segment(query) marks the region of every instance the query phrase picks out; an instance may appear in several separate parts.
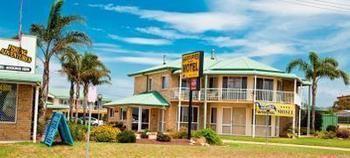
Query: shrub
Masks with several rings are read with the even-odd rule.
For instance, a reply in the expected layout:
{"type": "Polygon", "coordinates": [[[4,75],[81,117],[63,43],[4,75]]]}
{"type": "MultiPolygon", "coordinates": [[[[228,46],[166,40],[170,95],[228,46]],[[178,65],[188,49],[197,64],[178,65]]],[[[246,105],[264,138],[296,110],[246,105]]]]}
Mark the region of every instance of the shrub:
{"type": "Polygon", "coordinates": [[[187,137],[187,128],[185,127],[181,127],[179,131],[171,132],[169,133],[171,133],[170,136],[174,139],[186,139],[187,137]]]}
{"type": "Polygon", "coordinates": [[[170,136],[165,134],[161,132],[159,132],[158,131],[156,140],[162,142],[170,142],[171,141],[171,137],[170,136]]]}
{"type": "Polygon", "coordinates": [[[117,128],[121,131],[123,131],[127,128],[126,127],[123,122],[119,121],[115,122],[112,122],[108,123],[109,125],[115,128],[117,128]]]}
{"type": "Polygon", "coordinates": [[[135,143],[136,141],[136,136],[134,132],[130,130],[127,130],[123,131],[120,133],[119,134],[117,137],[118,142],[121,143],[135,143]]]}
{"type": "Polygon", "coordinates": [[[329,131],[318,131],[320,132],[316,132],[316,136],[319,138],[326,139],[331,139],[336,138],[336,133],[332,131],[327,132],[329,131]]]}
{"type": "Polygon", "coordinates": [[[146,139],[148,138],[147,132],[148,134],[149,130],[147,129],[145,129],[142,133],[141,131],[141,136],[140,134],[141,138],[146,139]]]}
{"type": "Polygon", "coordinates": [[[327,132],[331,131],[336,132],[337,128],[337,127],[333,125],[329,125],[328,127],[327,125],[326,131],[329,131],[327,132]]]}
{"type": "Polygon", "coordinates": [[[121,131],[117,128],[113,128],[112,126],[104,125],[103,126],[99,126],[94,128],[91,133],[91,138],[97,142],[112,142],[116,141],[117,136],[120,132],[121,131]]]}
{"type": "Polygon", "coordinates": [[[336,136],[339,138],[346,138],[344,139],[349,138],[350,134],[350,131],[346,129],[338,129],[336,132],[336,136]]]}
{"type": "Polygon", "coordinates": [[[195,132],[193,136],[197,138],[204,137],[206,140],[208,144],[222,144],[222,141],[215,131],[210,128],[205,128],[207,129],[202,129],[198,131],[195,132]]]}
{"type": "Polygon", "coordinates": [[[74,140],[77,141],[84,141],[86,136],[87,131],[87,127],[83,125],[74,123],[75,122],[69,122],[70,131],[74,140]]]}

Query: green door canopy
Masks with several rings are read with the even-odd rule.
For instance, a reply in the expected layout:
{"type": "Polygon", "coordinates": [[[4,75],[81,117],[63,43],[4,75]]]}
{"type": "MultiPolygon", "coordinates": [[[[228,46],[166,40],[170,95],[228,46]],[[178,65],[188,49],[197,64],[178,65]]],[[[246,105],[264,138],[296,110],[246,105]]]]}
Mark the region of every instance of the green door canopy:
{"type": "Polygon", "coordinates": [[[39,74],[24,73],[20,72],[0,72],[0,81],[21,82],[26,83],[30,83],[39,85],[41,82],[41,75],[39,74]]]}
{"type": "Polygon", "coordinates": [[[163,107],[168,107],[169,105],[168,101],[158,92],[154,91],[150,91],[152,92],[147,92],[139,94],[119,100],[104,104],[103,106],[106,107],[122,106],[127,105],[139,105],[144,106],[163,107]]]}

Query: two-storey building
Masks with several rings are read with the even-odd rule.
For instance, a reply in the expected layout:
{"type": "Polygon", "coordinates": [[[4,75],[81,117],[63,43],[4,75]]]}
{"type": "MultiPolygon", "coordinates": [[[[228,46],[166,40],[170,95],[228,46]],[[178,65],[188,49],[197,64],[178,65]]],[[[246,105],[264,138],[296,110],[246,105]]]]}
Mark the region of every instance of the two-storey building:
{"type": "MultiPolygon", "coordinates": [[[[296,111],[301,104],[300,93],[299,89],[303,84],[302,80],[297,76],[277,69],[251,59],[243,57],[237,58],[219,59],[213,57],[204,59],[204,77],[201,78],[201,89],[193,93],[193,130],[205,128],[211,128],[220,134],[235,135],[260,136],[276,136],[283,135],[290,128],[295,129],[298,119],[296,111]],[[273,112],[266,116],[259,105],[273,105],[273,112]]],[[[128,75],[134,78],[134,95],[117,101],[103,105],[108,108],[108,122],[123,121],[127,126],[127,128],[139,131],[144,129],[148,129],[152,131],[173,131],[178,130],[182,127],[187,127],[188,117],[188,100],[189,96],[188,81],[181,79],[181,59],[153,67],[130,74],[128,75]]]]}

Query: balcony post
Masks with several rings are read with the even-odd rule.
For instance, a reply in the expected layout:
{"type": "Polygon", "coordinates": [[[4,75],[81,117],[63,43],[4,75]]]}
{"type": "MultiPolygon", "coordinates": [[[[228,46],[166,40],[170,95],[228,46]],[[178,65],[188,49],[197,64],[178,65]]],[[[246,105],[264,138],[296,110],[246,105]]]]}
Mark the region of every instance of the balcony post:
{"type": "Polygon", "coordinates": [[[221,75],[219,76],[218,77],[218,98],[216,99],[221,100],[222,100],[222,92],[223,88],[222,90],[223,82],[223,76],[221,75]]]}
{"type": "Polygon", "coordinates": [[[256,108],[255,104],[256,100],[256,90],[257,78],[255,74],[254,79],[254,89],[253,93],[254,91],[253,96],[253,129],[252,134],[253,138],[255,138],[255,134],[256,128],[255,130],[256,126],[255,128],[256,124],[256,108]]]}
{"type": "Polygon", "coordinates": [[[297,85],[297,81],[298,80],[294,79],[294,97],[293,95],[294,104],[293,102],[294,110],[293,121],[292,126],[293,134],[295,134],[295,130],[296,118],[296,109],[295,111],[296,105],[295,107],[296,101],[295,102],[296,96],[297,87],[296,83],[297,85]]]}
{"type": "Polygon", "coordinates": [[[180,74],[179,80],[179,84],[178,99],[178,112],[177,127],[178,132],[180,129],[180,124],[181,110],[181,100],[182,86],[182,75],[180,74]]]}
{"type": "Polygon", "coordinates": [[[142,129],[142,106],[139,106],[138,109],[138,131],[139,133],[142,129]]]}
{"type": "Polygon", "coordinates": [[[208,76],[206,73],[205,78],[204,93],[204,114],[203,127],[206,128],[207,122],[207,88],[208,80],[208,76]]]}

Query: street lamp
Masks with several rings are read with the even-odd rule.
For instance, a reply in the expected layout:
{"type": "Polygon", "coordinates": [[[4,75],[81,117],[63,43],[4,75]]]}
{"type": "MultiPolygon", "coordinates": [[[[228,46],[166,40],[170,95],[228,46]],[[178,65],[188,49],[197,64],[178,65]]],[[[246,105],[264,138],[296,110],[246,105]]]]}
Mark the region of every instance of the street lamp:
{"type": "Polygon", "coordinates": [[[97,106],[98,114],[98,121],[100,121],[100,112],[99,112],[102,102],[102,98],[103,98],[102,94],[98,94],[98,98],[97,96],[98,102],[97,106]]]}

